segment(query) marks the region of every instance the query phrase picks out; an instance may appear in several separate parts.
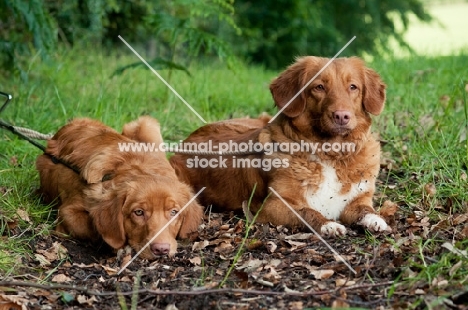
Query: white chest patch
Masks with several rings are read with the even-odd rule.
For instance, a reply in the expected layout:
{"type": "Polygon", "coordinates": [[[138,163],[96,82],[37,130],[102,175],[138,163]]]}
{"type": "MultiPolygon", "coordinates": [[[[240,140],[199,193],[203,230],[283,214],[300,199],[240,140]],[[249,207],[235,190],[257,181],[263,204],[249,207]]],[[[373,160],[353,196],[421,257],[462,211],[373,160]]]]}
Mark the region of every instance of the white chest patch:
{"type": "Polygon", "coordinates": [[[363,179],[358,183],[352,184],[348,192],[340,194],[343,185],[338,179],[335,169],[331,166],[325,163],[321,163],[322,167],[322,181],[316,191],[310,190],[310,189],[306,191],[306,200],[309,206],[310,207],[320,212],[325,218],[332,220],[337,220],[345,207],[355,198],[360,194],[369,190],[370,186],[369,181],[363,179]]]}

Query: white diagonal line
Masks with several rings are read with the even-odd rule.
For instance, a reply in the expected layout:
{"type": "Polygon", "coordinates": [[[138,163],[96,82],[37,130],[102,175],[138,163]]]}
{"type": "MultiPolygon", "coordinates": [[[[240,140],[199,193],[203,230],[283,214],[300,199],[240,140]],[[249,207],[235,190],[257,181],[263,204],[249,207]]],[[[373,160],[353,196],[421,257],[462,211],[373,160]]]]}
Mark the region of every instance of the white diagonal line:
{"type": "Polygon", "coordinates": [[[347,44],[340,49],[337,54],[326,63],[322,69],[313,76],[306,85],[301,88],[296,95],[291,98],[282,109],[279,110],[276,115],[272,117],[268,123],[270,123],[280,114],[289,106],[291,102],[295,100],[304,90],[306,88],[311,84],[313,80],[325,70],[343,51],[345,49],[349,46],[356,37],[355,35],[351,40],[349,40],[347,44]]]}
{"type": "Polygon", "coordinates": [[[341,261],[355,274],[357,274],[357,273],[345,260],[337,251],[322,238],[320,234],[319,234],[294,210],[277,192],[271,187],[268,188],[287,206],[307,227],[319,238],[319,240],[323,243],[337,256],[338,256],[341,261]]]}
{"type": "Polygon", "coordinates": [[[206,187],[203,187],[199,192],[194,195],[178,213],[161,228],[144,246],[135,254],[129,262],[125,264],[117,274],[120,275],[120,273],[126,269],[133,261],[135,259],[142,253],[144,249],[156,239],[160,234],[165,229],[181,214],[182,214],[185,209],[189,206],[206,187]]]}
{"type": "Polygon", "coordinates": [[[130,44],[129,44],[119,35],[118,34],[119,39],[130,49],[131,49],[134,54],[155,74],[178,98],[195,114],[196,114],[201,121],[205,123],[207,123],[200,115],[200,114],[196,112],[194,108],[184,100],[170,84],[165,81],[163,77],[159,75],[159,73],[155,70],[141,57],[137,51],[132,48],[130,44]]]}

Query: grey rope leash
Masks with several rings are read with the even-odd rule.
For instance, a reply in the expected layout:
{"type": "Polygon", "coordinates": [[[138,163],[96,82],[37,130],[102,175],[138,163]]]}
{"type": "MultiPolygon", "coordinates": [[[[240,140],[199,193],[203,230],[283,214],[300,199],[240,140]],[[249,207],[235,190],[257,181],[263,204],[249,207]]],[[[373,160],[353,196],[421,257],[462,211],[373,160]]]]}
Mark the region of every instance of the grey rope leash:
{"type": "Polygon", "coordinates": [[[53,136],[53,134],[43,134],[41,133],[28,128],[20,127],[16,126],[12,126],[15,130],[15,131],[20,133],[32,139],[43,140],[50,140],[53,136]]]}

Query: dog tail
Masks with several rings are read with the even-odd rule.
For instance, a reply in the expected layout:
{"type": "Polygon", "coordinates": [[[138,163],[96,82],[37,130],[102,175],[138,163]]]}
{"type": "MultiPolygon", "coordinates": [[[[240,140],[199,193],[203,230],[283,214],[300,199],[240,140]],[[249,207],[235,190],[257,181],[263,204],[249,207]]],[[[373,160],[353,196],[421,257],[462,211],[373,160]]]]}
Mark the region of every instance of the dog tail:
{"type": "Polygon", "coordinates": [[[131,139],[139,142],[148,143],[153,143],[156,145],[162,145],[163,141],[160,129],[160,125],[157,120],[149,116],[143,116],[138,119],[125,125],[123,128],[122,134],[127,137],[131,139]]]}

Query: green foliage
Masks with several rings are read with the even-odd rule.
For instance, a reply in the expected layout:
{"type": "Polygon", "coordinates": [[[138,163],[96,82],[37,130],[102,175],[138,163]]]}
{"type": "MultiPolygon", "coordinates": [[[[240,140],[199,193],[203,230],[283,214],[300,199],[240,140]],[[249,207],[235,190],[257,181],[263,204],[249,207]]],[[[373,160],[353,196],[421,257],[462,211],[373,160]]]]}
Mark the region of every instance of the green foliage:
{"type": "Polygon", "coordinates": [[[146,19],[151,29],[154,29],[155,36],[168,45],[173,49],[170,53],[172,57],[182,53],[191,56],[198,56],[202,52],[206,54],[214,53],[223,59],[231,54],[229,45],[217,32],[219,27],[229,26],[236,31],[240,31],[235,24],[233,18],[234,9],[230,0],[213,0],[209,1],[185,0],[177,0],[175,1],[161,3],[159,10],[146,19]]]}
{"type": "Polygon", "coordinates": [[[213,54],[223,58],[227,55],[231,54],[229,44],[217,35],[216,31],[220,26],[233,28],[236,32],[240,31],[234,24],[233,16],[234,10],[232,0],[182,0],[164,1],[136,0],[132,1],[116,0],[83,0],[64,0],[56,1],[48,0],[47,7],[57,21],[62,40],[66,41],[72,44],[81,39],[99,38],[105,46],[109,47],[115,44],[121,45],[120,36],[128,42],[135,43],[148,42],[157,48],[148,53],[153,57],[156,52],[162,60],[172,61],[177,54],[183,58],[202,54],[213,54]]]}
{"type": "MultiPolygon", "coordinates": [[[[192,58],[203,55],[213,56],[229,60],[233,59],[233,52],[230,43],[217,33],[224,28],[233,33],[239,33],[240,29],[236,27],[233,16],[234,12],[233,0],[185,0],[163,1],[137,0],[133,1],[117,0],[37,0],[25,1],[0,0],[0,53],[0,64],[7,64],[6,70],[20,66],[17,60],[31,56],[31,46],[40,51],[41,55],[45,56],[55,48],[58,38],[68,46],[83,42],[95,46],[103,45],[108,48],[118,46],[123,47],[119,36],[134,44],[146,43],[147,57],[153,58],[152,62],[158,62],[160,67],[164,64],[165,68],[184,70],[192,58]]],[[[128,66],[140,66],[135,63],[128,66]]]]}
{"type": "MultiPolygon", "coordinates": [[[[58,25],[58,36],[60,40],[68,45],[75,43],[80,40],[87,40],[92,39],[101,40],[103,32],[103,25],[108,17],[105,13],[105,7],[108,11],[118,6],[115,1],[99,0],[95,1],[91,0],[42,0],[46,9],[58,25]]],[[[122,9],[127,9],[123,2],[122,9]]]]}
{"type": "Polygon", "coordinates": [[[283,67],[292,62],[294,56],[303,55],[321,55],[331,57],[348,41],[355,35],[358,39],[346,49],[343,55],[386,53],[388,43],[394,40],[402,46],[409,47],[404,41],[402,35],[408,26],[410,14],[414,14],[419,20],[428,21],[432,18],[426,13],[420,0],[319,0],[314,1],[294,0],[274,0],[266,2],[259,1],[237,0],[236,5],[237,24],[245,31],[242,40],[243,44],[236,44],[241,47],[239,52],[247,55],[252,61],[262,63],[273,68],[283,67]],[[396,20],[403,25],[402,29],[396,29],[396,20]]]}
{"type": "Polygon", "coordinates": [[[5,69],[9,70],[16,68],[21,70],[23,62],[18,56],[31,56],[31,45],[39,52],[41,56],[46,57],[51,50],[55,47],[57,42],[56,35],[56,27],[54,22],[47,10],[45,9],[43,1],[39,0],[0,0],[0,63],[5,69]]]}
{"type": "Polygon", "coordinates": [[[159,1],[139,0],[126,1],[124,0],[43,0],[46,4],[47,9],[57,22],[59,29],[59,35],[60,39],[70,45],[72,45],[84,40],[95,40],[95,42],[102,42],[108,46],[116,42],[120,43],[118,35],[136,40],[147,39],[150,31],[145,25],[143,20],[146,16],[151,14],[157,9],[159,1]]]}
{"type": "Polygon", "coordinates": [[[215,56],[231,62],[235,54],[274,68],[284,67],[298,55],[333,55],[350,39],[356,34],[357,40],[346,49],[344,55],[390,53],[387,47],[389,42],[396,41],[399,45],[409,48],[402,36],[408,26],[410,16],[414,14],[419,20],[428,21],[432,18],[424,11],[423,0],[291,0],[254,1],[242,0],[185,0],[136,0],[132,1],[118,0],[0,0],[0,63],[6,64],[8,69],[20,66],[19,58],[31,56],[31,46],[45,56],[53,50],[58,39],[70,46],[82,41],[95,45],[102,43],[105,47],[121,46],[119,35],[132,44],[145,44],[147,57],[186,67],[195,56],[215,56]]]}
{"type": "MultiPolygon", "coordinates": [[[[182,70],[189,74],[187,67],[192,59],[201,55],[208,56],[216,56],[221,59],[226,59],[229,65],[234,57],[230,43],[217,34],[219,27],[226,27],[239,33],[240,29],[235,24],[233,18],[234,8],[231,0],[209,0],[205,1],[191,0],[176,0],[172,1],[160,1],[157,10],[153,8],[151,14],[146,14],[143,18],[146,29],[153,29],[153,34],[148,37],[153,44],[158,46],[158,50],[148,53],[159,55],[148,62],[156,69],[182,70]]],[[[144,64],[139,60],[118,69],[113,74],[119,74],[129,68],[140,67],[144,64]]],[[[129,38],[134,40],[134,35],[129,38]]]]}
{"type": "Polygon", "coordinates": [[[176,0],[174,1],[161,1],[158,6],[158,9],[144,17],[144,21],[147,28],[153,31],[150,37],[158,46],[157,55],[161,55],[157,58],[152,60],[160,63],[164,63],[168,68],[184,69],[181,64],[184,63],[188,65],[193,58],[201,55],[210,56],[216,56],[221,59],[233,60],[233,53],[230,44],[217,33],[219,27],[226,27],[237,32],[241,31],[236,26],[233,19],[234,8],[231,0],[209,0],[205,1],[191,0],[176,0]],[[173,66],[177,64],[180,68],[173,66]],[[167,64],[174,64],[168,67],[167,64]]]}

